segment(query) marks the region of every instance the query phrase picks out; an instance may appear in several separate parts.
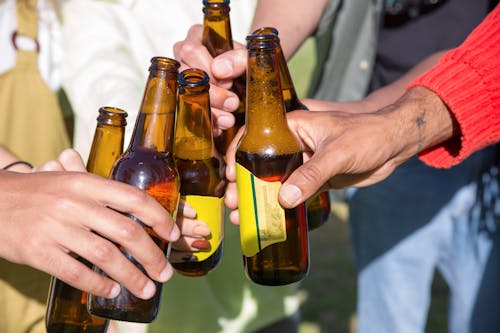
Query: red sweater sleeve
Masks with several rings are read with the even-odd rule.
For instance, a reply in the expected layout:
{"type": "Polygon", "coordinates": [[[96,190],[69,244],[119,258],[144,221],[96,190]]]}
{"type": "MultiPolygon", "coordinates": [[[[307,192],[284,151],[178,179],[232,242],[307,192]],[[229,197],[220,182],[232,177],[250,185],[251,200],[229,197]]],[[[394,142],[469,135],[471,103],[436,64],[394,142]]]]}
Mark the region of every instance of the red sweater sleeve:
{"type": "Polygon", "coordinates": [[[433,91],[442,99],[456,119],[460,127],[460,136],[451,139],[439,145],[430,148],[422,152],[419,157],[424,162],[435,167],[450,167],[459,163],[475,151],[493,143],[500,141],[500,6],[499,4],[459,47],[448,52],[442,57],[438,64],[411,83],[408,88],[415,86],[423,86],[433,91]]]}

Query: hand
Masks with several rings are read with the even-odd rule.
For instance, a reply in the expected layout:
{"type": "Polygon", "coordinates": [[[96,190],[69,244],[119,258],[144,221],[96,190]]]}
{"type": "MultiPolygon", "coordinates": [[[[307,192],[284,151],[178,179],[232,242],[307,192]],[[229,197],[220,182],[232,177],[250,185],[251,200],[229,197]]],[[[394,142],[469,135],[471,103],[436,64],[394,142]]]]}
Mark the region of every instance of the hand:
{"type": "Polygon", "coordinates": [[[130,185],[106,179],[86,172],[80,157],[74,150],[66,150],[55,160],[36,167],[35,172],[27,174],[4,171],[0,172],[2,187],[0,194],[0,256],[15,263],[25,264],[46,272],[81,290],[100,296],[112,298],[117,296],[120,290],[118,283],[122,284],[135,295],[144,299],[152,297],[155,290],[153,282],[129,261],[113,243],[120,244],[142,264],[151,278],[163,282],[172,276],[173,270],[163,254],[142,227],[118,211],[134,215],[152,228],[161,237],[169,241],[176,241],[181,233],[167,211],[153,198],[143,191],[130,185]],[[113,280],[97,274],[76,259],[72,254],[79,255],[104,270],[113,280]]]}
{"type": "Polygon", "coordinates": [[[192,252],[210,248],[210,242],[204,238],[210,235],[211,231],[208,225],[203,221],[196,219],[197,213],[188,203],[183,200],[181,200],[179,205],[177,223],[181,231],[182,237],[177,241],[172,244],[172,249],[169,257],[170,262],[184,262],[183,258],[187,256],[191,256],[192,252]]]}
{"type": "MultiPolygon", "coordinates": [[[[457,133],[457,126],[443,102],[434,93],[424,88],[418,87],[412,89],[397,102],[376,112],[366,113],[352,113],[336,111],[313,112],[309,111],[295,111],[287,114],[289,127],[301,143],[304,154],[304,164],[294,171],[281,187],[279,194],[279,201],[286,208],[291,208],[301,203],[318,191],[330,188],[361,187],[376,183],[388,177],[398,166],[414,155],[426,148],[448,139],[457,133]]],[[[233,209],[237,208],[237,195],[235,189],[235,153],[237,137],[227,151],[227,177],[231,183],[226,193],[226,205],[233,209]]],[[[232,223],[238,223],[238,211],[233,211],[230,216],[232,223]]]]}
{"type": "Polygon", "coordinates": [[[231,113],[237,109],[239,105],[239,100],[238,96],[229,90],[234,79],[242,75],[246,69],[246,50],[242,44],[234,43],[235,50],[226,52],[213,59],[207,49],[202,43],[203,26],[199,24],[191,26],[185,39],[174,44],[174,53],[175,57],[181,64],[180,71],[189,68],[197,68],[205,70],[210,78],[211,84],[210,93],[211,107],[214,118],[214,131],[217,136],[221,131],[229,128],[234,125],[234,118],[231,113]]]}

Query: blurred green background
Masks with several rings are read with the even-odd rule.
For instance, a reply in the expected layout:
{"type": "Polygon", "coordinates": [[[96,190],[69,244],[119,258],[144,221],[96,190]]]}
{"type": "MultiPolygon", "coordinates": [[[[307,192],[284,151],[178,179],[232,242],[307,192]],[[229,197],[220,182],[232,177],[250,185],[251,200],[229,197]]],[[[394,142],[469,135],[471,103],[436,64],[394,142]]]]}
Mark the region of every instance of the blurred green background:
{"type": "MultiPolygon", "coordinates": [[[[330,221],[318,230],[311,232],[310,237],[310,271],[308,277],[301,283],[300,294],[302,302],[301,311],[302,322],[300,328],[300,333],[356,333],[356,277],[349,231],[348,216],[348,210],[345,203],[335,201],[332,206],[333,215],[330,221]]],[[[315,47],[313,39],[309,39],[289,62],[290,71],[299,97],[305,97],[315,63],[315,47]]],[[[447,332],[447,324],[446,315],[449,290],[441,277],[437,273],[432,288],[432,300],[427,323],[426,332],[447,332]]]]}

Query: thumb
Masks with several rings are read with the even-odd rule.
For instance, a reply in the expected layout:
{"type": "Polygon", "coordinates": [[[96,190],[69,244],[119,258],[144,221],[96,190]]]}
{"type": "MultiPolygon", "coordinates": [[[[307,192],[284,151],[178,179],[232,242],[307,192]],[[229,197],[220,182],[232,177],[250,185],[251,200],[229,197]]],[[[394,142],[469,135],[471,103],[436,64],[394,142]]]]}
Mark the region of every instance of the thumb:
{"type": "Polygon", "coordinates": [[[245,73],[247,65],[247,52],[245,48],[240,48],[225,52],[215,58],[211,66],[212,73],[217,80],[223,80],[234,79],[239,77],[245,73]]]}
{"type": "Polygon", "coordinates": [[[329,178],[325,166],[332,163],[325,158],[320,156],[324,155],[318,151],[305,163],[295,170],[283,184],[280,189],[279,194],[279,202],[286,208],[293,208],[305,201],[317,192],[329,178]]]}

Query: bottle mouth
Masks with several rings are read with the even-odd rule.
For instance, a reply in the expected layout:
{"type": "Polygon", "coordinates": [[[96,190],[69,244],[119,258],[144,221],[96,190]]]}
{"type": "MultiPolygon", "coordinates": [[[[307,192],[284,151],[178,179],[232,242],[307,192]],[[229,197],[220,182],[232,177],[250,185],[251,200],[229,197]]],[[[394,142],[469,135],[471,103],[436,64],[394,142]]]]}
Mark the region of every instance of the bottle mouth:
{"type": "Polygon", "coordinates": [[[209,81],[209,77],[207,73],[203,70],[196,68],[190,68],[183,71],[179,74],[178,81],[180,85],[185,86],[191,87],[202,86],[208,85],[209,81]]]}
{"type": "Polygon", "coordinates": [[[150,70],[154,69],[158,70],[172,70],[172,69],[177,71],[180,66],[180,63],[176,60],[171,58],[165,57],[160,57],[159,56],[151,58],[151,65],[149,69],[150,70]]]}
{"type": "Polygon", "coordinates": [[[248,50],[255,49],[265,49],[272,48],[277,46],[279,42],[279,38],[276,34],[272,34],[265,33],[261,34],[251,34],[246,37],[247,44],[247,48],[248,50]]]}
{"type": "Polygon", "coordinates": [[[266,35],[266,34],[270,35],[274,35],[278,36],[279,34],[278,29],[277,29],[273,27],[262,27],[257,29],[252,32],[252,35],[266,35]]]}
{"type": "Polygon", "coordinates": [[[109,125],[123,126],[127,125],[126,118],[129,114],[125,111],[119,108],[108,106],[104,106],[99,108],[99,115],[97,119],[98,122],[109,125]],[[120,121],[117,124],[116,121],[120,121]]]}
{"type": "Polygon", "coordinates": [[[203,0],[203,5],[206,6],[226,6],[230,4],[230,0],[203,0]]]}

